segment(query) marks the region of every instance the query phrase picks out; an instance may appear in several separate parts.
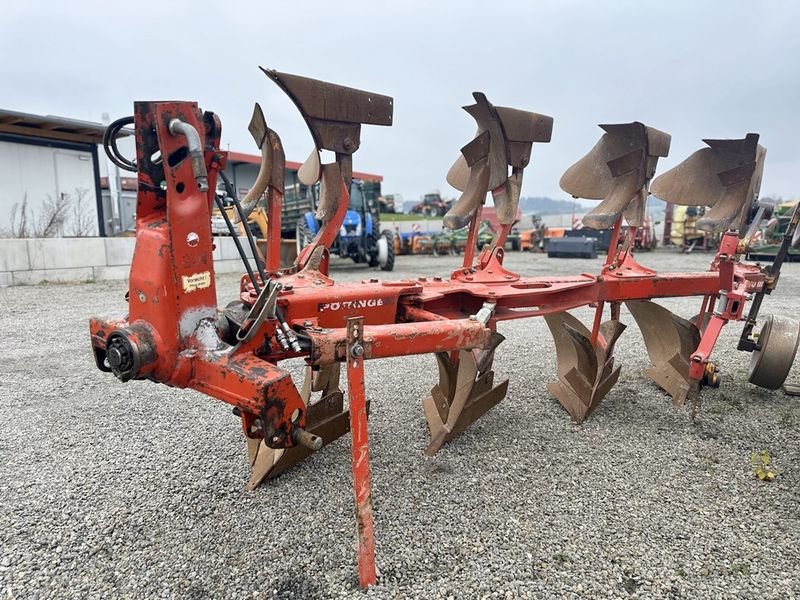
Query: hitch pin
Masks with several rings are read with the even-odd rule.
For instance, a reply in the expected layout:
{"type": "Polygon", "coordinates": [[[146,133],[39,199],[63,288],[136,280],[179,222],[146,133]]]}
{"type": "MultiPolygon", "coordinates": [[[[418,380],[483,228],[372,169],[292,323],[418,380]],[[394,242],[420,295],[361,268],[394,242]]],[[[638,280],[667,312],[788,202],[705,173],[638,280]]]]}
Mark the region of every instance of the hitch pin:
{"type": "Polygon", "coordinates": [[[313,451],[319,450],[323,444],[323,439],[307,431],[301,427],[295,426],[292,431],[292,438],[295,443],[301,446],[303,446],[313,451]]]}

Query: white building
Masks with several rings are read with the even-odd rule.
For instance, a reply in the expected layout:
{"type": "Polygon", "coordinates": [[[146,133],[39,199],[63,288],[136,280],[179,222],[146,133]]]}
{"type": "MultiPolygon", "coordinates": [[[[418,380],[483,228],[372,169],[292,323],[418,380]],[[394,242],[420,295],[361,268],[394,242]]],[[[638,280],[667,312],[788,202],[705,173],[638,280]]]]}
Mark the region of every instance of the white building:
{"type": "Polygon", "coordinates": [[[102,236],[114,234],[118,228],[112,215],[117,215],[109,203],[104,206],[100,183],[107,161],[100,147],[105,128],[103,124],[51,116],[42,116],[0,109],[0,234],[14,237],[73,236],[102,236]]]}

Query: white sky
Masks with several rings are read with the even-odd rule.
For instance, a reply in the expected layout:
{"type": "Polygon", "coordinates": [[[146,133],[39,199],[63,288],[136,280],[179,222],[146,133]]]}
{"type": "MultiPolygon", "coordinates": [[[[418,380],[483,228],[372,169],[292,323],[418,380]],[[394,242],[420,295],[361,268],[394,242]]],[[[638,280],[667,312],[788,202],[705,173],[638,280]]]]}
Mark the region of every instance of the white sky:
{"type": "Polygon", "coordinates": [[[98,121],[104,111],[114,118],[132,113],[135,99],[186,99],[218,113],[223,120],[223,143],[238,151],[256,151],[246,127],[255,101],[262,103],[268,124],[280,134],[289,160],[304,160],[313,143],[292,103],[256,68],[260,65],[395,96],[394,127],[363,127],[361,148],[354,158],[354,169],[384,174],[384,193],[399,192],[408,200],[435,189],[453,195],[444,178],[459,149],[474,133],[473,121],[459,106],[471,103],[472,90],[484,91],[492,102],[554,116],[553,142],[535,147],[531,166],[527,168],[523,195],[565,197],[557,186],[561,173],[591,147],[602,132],[595,124],[638,120],[673,134],[671,154],[659,164],[661,173],[702,145],[701,138],[738,137],[755,130],[768,150],[762,196],[800,196],[800,153],[796,136],[800,135],[800,3],[787,1],[471,2],[370,1],[258,2],[109,1],[51,2],[3,2],[0,37],[0,108],[98,121]]]}

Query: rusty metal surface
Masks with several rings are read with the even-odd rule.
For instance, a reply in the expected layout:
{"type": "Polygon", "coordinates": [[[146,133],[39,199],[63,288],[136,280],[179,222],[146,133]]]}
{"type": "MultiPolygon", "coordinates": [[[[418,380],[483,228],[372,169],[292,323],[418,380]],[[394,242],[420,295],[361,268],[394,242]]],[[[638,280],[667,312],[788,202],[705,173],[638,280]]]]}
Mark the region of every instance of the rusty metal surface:
{"type": "Polygon", "coordinates": [[[439,381],[431,390],[430,394],[423,399],[423,407],[431,435],[431,441],[424,452],[430,456],[436,454],[441,448],[443,444],[457,436],[505,397],[508,386],[507,379],[494,386],[494,373],[491,368],[495,350],[505,338],[501,334],[493,333],[488,346],[482,351],[459,350],[456,359],[451,358],[451,354],[440,352],[435,354],[439,368],[439,381]]]}
{"type": "Polygon", "coordinates": [[[748,376],[749,382],[760,387],[771,390],[775,390],[781,387],[788,376],[795,358],[800,340],[800,322],[789,317],[777,315],[769,315],[766,319],[758,337],[758,349],[752,353],[748,376]]]}
{"type": "Polygon", "coordinates": [[[462,149],[462,153],[449,170],[447,176],[448,182],[463,193],[444,218],[444,225],[451,229],[460,229],[470,224],[464,258],[464,266],[471,265],[478,234],[479,217],[487,192],[492,191],[496,217],[501,226],[485,252],[490,252],[496,247],[502,248],[509,232],[517,217],[524,168],[529,162],[533,142],[550,142],[553,119],[539,114],[506,107],[495,108],[481,92],[473,92],[476,104],[463,107],[476,121],[478,128],[475,138],[462,149]],[[513,172],[508,176],[509,165],[513,172]]]}
{"type": "MultiPolygon", "coordinates": [[[[245,215],[249,215],[268,188],[272,187],[282,195],[284,191],[285,156],[279,136],[268,127],[260,105],[255,103],[252,117],[248,128],[255,142],[261,153],[261,160],[258,173],[255,181],[241,202],[245,215]]],[[[240,222],[238,213],[235,218],[235,222],[240,222]]]]}
{"type": "Polygon", "coordinates": [[[489,172],[488,162],[485,157],[470,167],[470,174],[466,188],[462,194],[447,213],[443,220],[444,226],[456,231],[467,226],[483,205],[488,190],[489,172]]]}
{"type": "Polygon", "coordinates": [[[617,381],[620,373],[620,367],[614,365],[613,350],[616,341],[625,328],[624,324],[614,320],[603,323],[600,328],[599,344],[591,343],[592,333],[572,315],[566,312],[545,315],[545,320],[554,339],[558,369],[558,380],[548,384],[548,388],[576,422],[581,422],[595,409],[617,381]]]}
{"type": "Polygon", "coordinates": [[[342,177],[339,167],[337,163],[328,164],[322,165],[322,171],[319,202],[318,202],[315,217],[324,223],[331,221],[336,215],[338,211],[339,205],[342,201],[341,195],[342,187],[340,182],[342,177]]]}
{"type": "Polygon", "coordinates": [[[698,220],[697,227],[703,231],[720,232],[730,228],[738,229],[743,236],[750,210],[758,197],[767,149],[758,144],[759,134],[751,133],[744,138],[729,140],[704,140],[709,147],[697,151],[678,165],[654,179],[651,190],[654,195],[672,204],[706,206],[712,208],[698,220]]]}
{"type": "MultiPolygon", "coordinates": [[[[481,323],[471,319],[459,319],[409,323],[397,323],[389,325],[368,325],[363,328],[362,341],[365,359],[373,359],[416,354],[448,352],[464,348],[471,349],[489,347],[492,337],[492,331],[481,323]]],[[[306,331],[311,341],[309,363],[316,365],[329,365],[346,360],[347,330],[343,328],[335,329],[310,329],[306,331]]]]}
{"type": "Polygon", "coordinates": [[[260,69],[287,94],[297,106],[307,123],[319,150],[324,149],[351,154],[357,150],[360,144],[360,124],[366,124],[388,126],[392,124],[393,114],[393,101],[391,97],[308,78],[267,69],[260,69]]]}
{"type": "MultiPolygon", "coordinates": [[[[288,271],[242,277],[238,306],[218,317],[209,212],[217,174],[228,158],[219,148],[220,123],[191,102],[135,103],[138,178],[137,236],[130,280],[128,316],[90,319],[90,338],[98,368],[114,372],[121,380],[148,379],[181,388],[191,388],[231,404],[240,418],[252,472],[248,488],[274,476],[351,430],[353,446],[353,477],[358,531],[360,584],[375,582],[374,549],[364,368],[365,360],[432,352],[437,359],[439,379],[422,403],[432,436],[426,452],[433,454],[504,398],[509,381],[497,381],[491,364],[503,338],[495,331],[499,321],[544,316],[554,337],[558,372],[549,389],[577,422],[586,418],[615,385],[621,371],[614,359],[614,346],[625,327],[619,320],[619,303],[626,302],[642,330],[653,367],[647,374],[680,402],[714,379],[710,355],[726,323],[741,320],[748,298],[772,290],[779,274],[742,261],[743,245],[735,233],[725,233],[708,273],[659,273],[638,263],[620,226],[622,214],[633,226],[640,218],[658,157],[668,154],[670,136],[639,123],[602,126],[606,132],[595,148],[564,175],[565,190],[604,200],[588,220],[616,222],[613,247],[599,274],[523,277],[503,266],[503,242],[510,228],[532,143],[549,141],[553,125],[549,117],[491,105],[483,94],[475,94],[476,104],[467,108],[480,130],[450,174],[465,191],[454,215],[469,221],[469,241],[462,266],[445,277],[420,277],[413,280],[337,283],[328,275],[329,251],[347,210],[353,153],[359,146],[360,123],[389,124],[392,104],[389,98],[273,72],[270,76],[290,94],[313,131],[317,147],[303,168],[306,182],[322,178],[321,231],[288,271]],[[651,302],[654,297],[703,296],[703,331],[651,302]],[[487,191],[493,192],[501,227],[492,243],[475,258],[480,206],[487,191]],[[281,361],[305,359],[306,378],[299,390],[281,361]],[[595,309],[591,330],[565,311],[589,305],[595,309]],[[347,367],[349,411],[344,410],[339,378],[342,361],[347,367]],[[334,164],[319,165],[319,148],[335,150],[334,164]],[[274,291],[269,312],[256,310],[265,301],[259,290],[274,291]],[[152,160],[158,151],[168,160],[152,160]],[[200,146],[204,165],[197,166],[200,146]]],[[[723,190],[708,215],[741,224],[757,191],[764,151],[750,135],[736,142],[714,141],[687,170],[705,191],[716,176],[723,190]],[[744,163],[724,162],[721,170],[708,158],[746,156],[744,163]]],[[[278,217],[283,189],[277,173],[281,143],[256,108],[251,131],[262,149],[269,210],[278,217]]],[[[763,331],[753,381],[773,386],[796,350],[798,334],[774,351],[774,324],[763,331]]],[[[691,184],[665,181],[682,200],[691,184]]],[[[268,248],[280,248],[274,232],[268,248]]]]}
{"type": "Polygon", "coordinates": [[[444,217],[443,225],[453,230],[459,230],[468,225],[476,212],[481,210],[488,191],[490,171],[489,166],[490,136],[488,131],[483,131],[461,149],[461,155],[451,168],[447,176],[449,182],[463,192],[444,217]]]}
{"type": "Polygon", "coordinates": [[[319,181],[322,173],[319,152],[317,148],[313,148],[310,153],[308,158],[306,159],[298,170],[297,175],[299,181],[305,185],[310,186],[319,181]]]}
{"type": "Polygon", "coordinates": [[[656,303],[648,301],[630,301],[626,304],[642,333],[648,355],[653,366],[645,370],[646,375],[669,394],[676,405],[683,405],[691,389],[690,364],[691,357],[699,345],[701,337],[698,327],[690,321],[679,317],[656,303]]]}
{"type": "Polygon", "coordinates": [[[364,323],[363,318],[356,317],[348,320],[347,335],[347,355],[348,395],[350,414],[352,449],[352,467],[357,528],[357,547],[359,582],[362,588],[376,583],[375,551],[373,515],[371,496],[367,410],[364,383],[364,360],[362,335],[364,323]]]}
{"type": "Polygon", "coordinates": [[[649,182],[654,174],[658,157],[668,156],[670,135],[638,122],[625,124],[599,125],[606,132],[588,154],[573,165],[565,172],[560,181],[561,188],[574,197],[603,200],[600,204],[585,215],[582,220],[585,226],[596,229],[609,229],[624,212],[629,225],[641,227],[649,182]]]}

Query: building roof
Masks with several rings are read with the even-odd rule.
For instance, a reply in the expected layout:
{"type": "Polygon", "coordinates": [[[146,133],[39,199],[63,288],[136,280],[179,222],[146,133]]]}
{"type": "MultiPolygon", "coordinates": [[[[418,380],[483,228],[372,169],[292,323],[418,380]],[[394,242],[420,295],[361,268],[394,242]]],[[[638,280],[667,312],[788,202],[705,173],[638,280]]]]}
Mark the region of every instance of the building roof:
{"type": "MultiPolygon", "coordinates": [[[[100,123],[67,118],[50,115],[45,116],[0,109],[0,133],[7,133],[27,137],[34,137],[69,142],[95,144],[101,144],[106,126],[100,123]]],[[[123,128],[119,135],[132,135],[132,131],[123,128]]]]}
{"type": "MultiPolygon", "coordinates": [[[[229,151],[229,162],[237,164],[260,164],[262,158],[258,155],[229,151]]],[[[353,171],[353,178],[364,181],[383,182],[383,177],[382,175],[353,171]]],[[[302,163],[288,160],[285,163],[285,169],[297,171],[300,168],[302,163]]]]}

